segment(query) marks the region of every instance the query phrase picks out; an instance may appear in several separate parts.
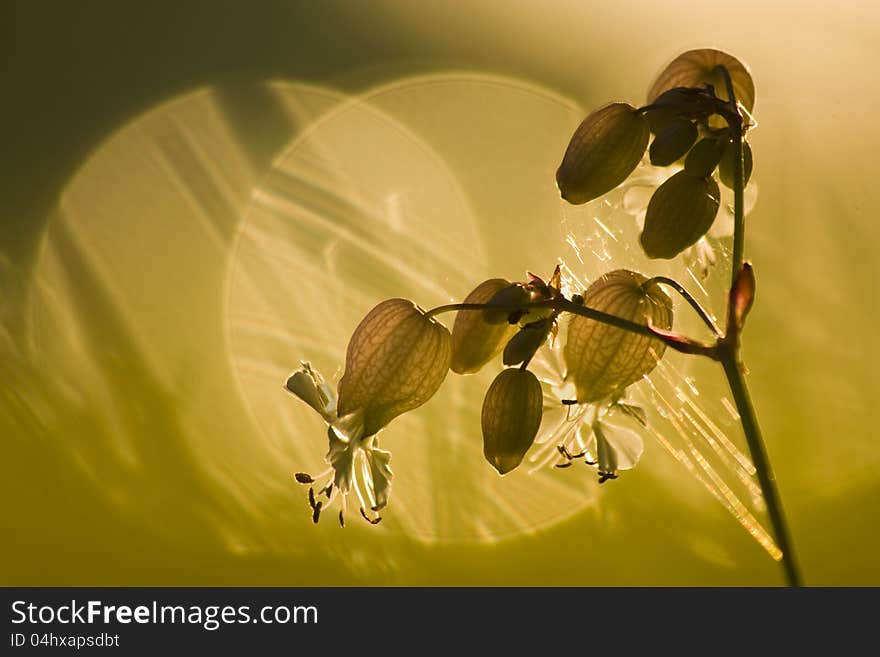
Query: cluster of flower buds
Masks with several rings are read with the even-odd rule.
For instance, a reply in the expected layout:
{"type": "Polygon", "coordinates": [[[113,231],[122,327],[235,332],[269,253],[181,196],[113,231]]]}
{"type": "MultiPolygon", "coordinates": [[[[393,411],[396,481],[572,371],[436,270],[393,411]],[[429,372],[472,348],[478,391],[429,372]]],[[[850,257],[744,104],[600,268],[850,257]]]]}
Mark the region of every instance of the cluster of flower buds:
{"type": "MultiPolygon", "coordinates": [[[[527,367],[540,348],[558,336],[559,302],[568,303],[561,290],[561,272],[558,265],[548,282],[531,273],[523,283],[491,278],[477,286],[464,300],[476,309],[459,309],[451,331],[412,302],[404,299],[388,299],[371,310],[356,328],[347,347],[345,369],[335,393],[307,362],[290,376],[285,387],[321,415],[327,425],[329,478],[323,485],[309,474],[297,473],[296,481],[310,486],[309,496],[314,522],[338,495],[344,502],[338,518],[343,525],[345,498],[352,489],[359,497],[361,515],[374,524],[381,520],[377,513],[387,504],[391,485],[390,453],[378,447],[377,434],[396,417],[427,402],[439,389],[450,369],[459,374],[476,373],[501,352],[504,369],[495,377],[484,398],[481,417],[484,458],[502,475],[518,467],[534,442],[541,425],[544,403],[543,385],[527,367]]],[[[664,344],[649,336],[637,335],[576,315],[569,324],[565,360],[580,403],[619,399],[625,388],[649,372],[662,355],[664,344]]],[[[578,302],[627,320],[670,329],[673,312],[668,298],[658,287],[636,272],[617,270],[594,282],[578,302]]]]}
{"type": "MultiPolygon", "coordinates": [[[[671,259],[695,243],[708,232],[716,217],[720,203],[720,190],[713,174],[717,170],[722,183],[733,188],[735,167],[734,130],[743,131],[743,124],[730,118],[739,114],[731,110],[721,66],[726,68],[742,110],[750,113],[754,100],[754,86],[748,70],[735,58],[718,50],[702,49],[684,53],[667,66],[649,90],[647,105],[637,108],[625,103],[611,103],[588,115],[573,134],[556,175],[557,185],[563,199],[573,204],[582,204],[599,197],[623,182],[636,169],[647,147],[651,164],[664,167],[680,162],[684,167],[660,185],[649,202],[640,241],[646,255],[651,258],[671,259]],[[652,132],[655,137],[648,146],[652,132]]],[[[751,172],[752,158],[750,147],[744,142],[743,155],[746,182],[751,172]]]]}
{"type": "Polygon", "coordinates": [[[561,271],[558,266],[548,282],[530,273],[526,282],[510,282],[492,279],[477,286],[466,299],[481,297],[487,307],[482,310],[459,310],[453,328],[453,361],[465,363],[467,372],[476,372],[502,350],[502,363],[510,369],[503,369],[491,384],[484,398],[481,416],[484,457],[502,475],[518,467],[538,434],[543,412],[543,390],[538,378],[526,368],[536,353],[548,340],[556,337],[558,312],[548,305],[551,301],[564,299],[561,290],[561,271]],[[493,294],[482,297],[490,285],[496,286],[493,294]]]}

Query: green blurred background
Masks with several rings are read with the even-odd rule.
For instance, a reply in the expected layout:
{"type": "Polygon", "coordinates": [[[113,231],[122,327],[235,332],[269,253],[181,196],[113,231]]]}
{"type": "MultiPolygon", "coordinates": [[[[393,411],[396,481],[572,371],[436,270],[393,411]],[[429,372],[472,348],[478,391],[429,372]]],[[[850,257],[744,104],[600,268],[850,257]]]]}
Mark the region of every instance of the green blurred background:
{"type": "MultiPolygon", "coordinates": [[[[0,21],[4,92],[0,120],[4,156],[0,162],[0,431],[3,585],[751,585],[780,583],[779,568],[688,472],[648,438],[641,466],[600,490],[583,469],[499,480],[481,460],[477,417],[485,376],[452,382],[414,418],[395,421],[384,444],[394,452],[395,495],[382,526],[312,524],[293,470],[317,470],[324,446],[320,425],[279,388],[284,375],[306,357],[331,375],[358,318],[386,296],[410,296],[426,306],[464,295],[482,277],[549,271],[584,218],[557,199],[552,175],[571,130],[586,111],[615,98],[639,104],[652,78],[673,55],[693,47],[717,46],[748,62],[757,85],[754,180],[760,194],[749,221],[747,252],[759,275],[758,299],[745,336],[750,383],[808,584],[879,585],[880,459],[875,305],[880,298],[879,231],[872,209],[880,204],[875,121],[878,10],[873,3],[738,2],[735,6],[693,2],[481,2],[3,2],[0,21]]],[[[707,412],[716,411],[723,386],[715,369],[671,360],[700,386],[707,412]]],[[[629,253],[622,264],[654,272],[660,268],[629,253]]]]}

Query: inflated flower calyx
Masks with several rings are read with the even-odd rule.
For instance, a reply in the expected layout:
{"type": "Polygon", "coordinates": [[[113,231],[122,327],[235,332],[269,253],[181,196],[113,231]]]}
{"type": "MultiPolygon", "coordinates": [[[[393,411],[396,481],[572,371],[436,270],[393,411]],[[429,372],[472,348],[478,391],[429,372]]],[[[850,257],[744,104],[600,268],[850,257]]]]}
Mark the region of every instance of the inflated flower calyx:
{"type": "Polygon", "coordinates": [[[682,117],[678,117],[670,121],[659,133],[650,146],[649,153],[651,163],[656,166],[668,166],[683,157],[696,141],[698,136],[698,130],[694,123],[682,117]]]}
{"type": "MultiPolygon", "coordinates": [[[[734,189],[734,150],[732,142],[728,142],[725,146],[724,152],[721,158],[718,171],[721,182],[730,189],[734,189]]],[[[748,183],[752,172],[753,162],[751,147],[747,142],[743,142],[744,183],[748,183]]]]}
{"type": "Polygon", "coordinates": [[[552,326],[552,320],[544,320],[527,325],[519,330],[508,342],[503,351],[503,365],[512,366],[530,360],[546,340],[552,326]]]}
{"type": "Polygon", "coordinates": [[[727,90],[723,75],[715,69],[719,65],[725,66],[729,72],[737,99],[750,113],[754,107],[755,95],[755,87],[749,71],[739,60],[725,52],[714,49],[696,49],[685,52],[674,59],[659,75],[647,94],[647,102],[652,103],[662,94],[671,89],[685,87],[701,87],[707,84],[712,85],[717,96],[724,100],[728,100],[727,90]]]}
{"type": "Polygon", "coordinates": [[[342,417],[361,411],[365,437],[374,434],[399,415],[422,405],[432,397],[444,380],[449,369],[452,349],[450,332],[444,326],[432,318],[426,317],[424,311],[408,300],[399,298],[383,301],[370,311],[357,327],[349,343],[346,355],[345,371],[338,385],[338,415],[342,417]]]}
{"type": "Polygon", "coordinates": [[[658,136],[673,122],[679,119],[705,121],[718,111],[718,101],[714,95],[704,88],[674,88],[666,91],[656,98],[644,111],[644,115],[652,133],[658,136]]]}
{"type": "Polygon", "coordinates": [[[523,283],[512,283],[498,290],[486,303],[489,307],[483,311],[483,320],[489,324],[495,324],[516,323],[524,311],[517,311],[517,307],[530,303],[532,299],[532,293],[523,283]]]}
{"type": "MultiPolygon", "coordinates": [[[[505,314],[500,322],[490,324],[485,319],[483,310],[464,311],[457,312],[452,331],[452,347],[451,370],[459,374],[467,374],[477,372],[502,349],[503,344],[514,334],[516,328],[507,323],[505,314]]],[[[486,303],[501,290],[511,285],[506,279],[496,278],[484,281],[468,294],[463,303],[486,303]]]]}
{"type": "Polygon", "coordinates": [[[659,135],[668,124],[675,119],[682,118],[680,112],[671,108],[658,108],[647,110],[643,113],[649,126],[650,132],[655,135],[659,135]]]}
{"type": "Polygon", "coordinates": [[[483,402],[481,419],[485,459],[502,475],[514,469],[519,465],[534,441],[541,423],[543,404],[542,388],[536,376],[528,370],[512,368],[503,370],[494,380],[487,392],[483,402]]]}
{"type": "Polygon", "coordinates": [[[556,174],[557,185],[563,199],[572,204],[582,204],[601,196],[623,182],[637,166],[646,149],[650,133],[647,121],[634,107],[625,103],[612,103],[597,110],[584,119],[572,137],[556,174]]]}
{"type": "Polygon", "coordinates": [[[708,137],[701,140],[695,145],[688,154],[685,162],[684,169],[689,175],[701,178],[709,176],[715,169],[718,165],[725,149],[725,142],[721,139],[708,137]]]}
{"type": "Polygon", "coordinates": [[[644,226],[640,239],[644,252],[651,258],[659,258],[670,259],[698,241],[710,228],[718,211],[720,200],[720,191],[716,182],[711,178],[702,178],[693,176],[684,171],[680,171],[669,178],[655,191],[648,205],[644,226]]]}
{"type": "MultiPolygon", "coordinates": [[[[568,380],[574,382],[578,403],[596,402],[621,395],[625,388],[652,371],[665,351],[665,344],[654,338],[638,334],[578,315],[572,315],[569,322],[566,342],[563,353],[568,373],[568,380]]],[[[669,330],[672,326],[673,313],[671,300],[656,282],[646,287],[647,279],[640,274],[627,270],[614,270],[593,282],[584,294],[584,305],[644,325],[650,320],[651,325],[669,330]]]]}

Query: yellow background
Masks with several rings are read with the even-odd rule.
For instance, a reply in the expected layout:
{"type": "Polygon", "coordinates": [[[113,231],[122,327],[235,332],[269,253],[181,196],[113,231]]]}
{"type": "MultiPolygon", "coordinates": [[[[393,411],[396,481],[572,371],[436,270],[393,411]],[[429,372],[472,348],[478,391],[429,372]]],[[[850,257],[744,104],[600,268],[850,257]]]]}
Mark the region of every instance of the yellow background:
{"type": "MultiPolygon", "coordinates": [[[[320,426],[279,389],[283,376],[306,357],[332,375],[356,320],[382,298],[403,294],[427,306],[461,297],[482,278],[548,272],[583,217],[557,202],[552,173],[572,128],[585,112],[615,98],[639,104],[654,74],[679,51],[717,46],[748,62],[757,86],[754,181],[760,193],[748,223],[747,252],[758,273],[758,297],[745,337],[752,391],[808,584],[879,584],[877,518],[880,507],[877,365],[878,233],[876,86],[878,11],[872,3],[556,2],[94,3],[21,3],[4,16],[0,265],[0,411],[3,585],[450,585],[746,585],[780,583],[778,568],[725,510],[649,439],[641,466],[597,491],[591,473],[580,470],[498,480],[480,459],[479,434],[472,426],[487,378],[456,381],[410,419],[398,419],[382,443],[395,453],[395,493],[383,526],[312,524],[293,470],[317,469],[324,445],[320,426]],[[275,197],[307,201],[322,223],[285,233],[260,209],[275,197]],[[325,252],[328,233],[339,237],[340,252],[325,252]]],[[[722,394],[716,369],[692,366],[704,397],[722,394]]]]}

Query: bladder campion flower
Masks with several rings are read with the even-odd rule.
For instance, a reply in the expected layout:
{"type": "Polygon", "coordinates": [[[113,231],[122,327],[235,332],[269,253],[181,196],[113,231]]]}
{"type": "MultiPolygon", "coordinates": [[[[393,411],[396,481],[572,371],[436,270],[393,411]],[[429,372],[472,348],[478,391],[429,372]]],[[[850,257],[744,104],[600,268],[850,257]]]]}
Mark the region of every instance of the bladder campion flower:
{"type": "Polygon", "coordinates": [[[697,242],[708,231],[715,219],[720,204],[720,191],[716,182],[710,177],[696,177],[683,170],[673,175],[656,190],[649,203],[640,242],[645,252],[649,257],[671,259],[697,242]]]}
{"type": "MultiPolygon", "coordinates": [[[[567,371],[567,379],[574,383],[577,403],[595,402],[619,396],[625,388],[653,370],[665,350],[665,345],[656,339],[636,334],[582,316],[573,316],[569,321],[566,343],[563,350],[567,371]]],[[[623,269],[610,272],[592,283],[582,297],[584,305],[634,322],[647,323],[658,328],[671,329],[673,316],[671,300],[659,286],[638,273],[623,269]]]]}
{"type": "Polygon", "coordinates": [[[685,156],[698,139],[698,129],[692,121],[682,117],[674,117],[666,124],[653,141],[649,149],[649,155],[651,163],[656,166],[668,166],[685,156]]]}
{"type": "MultiPolygon", "coordinates": [[[[316,523],[324,504],[354,488],[360,500],[362,515],[374,524],[381,518],[369,516],[386,505],[390,488],[390,453],[378,449],[376,434],[398,415],[424,404],[441,385],[449,368],[461,375],[478,371],[501,351],[504,366],[485,393],[481,421],[485,459],[502,475],[518,467],[536,439],[546,411],[565,415],[531,458],[545,463],[557,453],[566,460],[556,466],[564,468],[580,457],[598,470],[600,484],[637,463],[644,447],[640,436],[615,424],[616,416],[625,416],[647,428],[646,412],[624,400],[628,387],[650,374],[669,347],[684,354],[705,356],[723,365],[780,548],[762,541],[772,556],[782,561],[789,584],[799,584],[781,504],[743,376],[739,339],[755,294],[754,271],[744,259],[745,188],[752,168],[752,153],[743,139],[753,123],[754,85],[746,67],[730,55],[713,49],[690,50],[669,63],[651,87],[645,107],[613,102],[589,114],[575,130],[555,176],[561,197],[572,204],[588,203],[623,183],[642,161],[653,133],[647,159],[658,168],[684,163],[655,189],[647,203],[640,241],[648,258],[670,258],[695,251],[705,275],[714,256],[705,239],[722,203],[716,168],[723,184],[733,190],[733,256],[726,326],[724,331],[682,284],[662,275],[651,279],[630,270],[616,269],[595,280],[584,293],[565,296],[559,266],[548,283],[531,274],[525,283],[490,278],[472,290],[463,303],[439,306],[426,313],[406,299],[393,299],[380,303],[360,323],[350,341],[336,399],[321,377],[306,364],[288,380],[287,388],[317,411],[327,423],[332,480],[308,497],[316,523]],[[710,329],[715,342],[706,343],[672,331],[673,305],[661,285],[678,292],[710,329]],[[556,381],[541,380],[529,369],[538,351],[549,344],[551,353],[562,352],[566,368],[556,381]],[[452,336],[433,316],[458,310],[452,336]],[[570,315],[563,347],[554,349],[561,314],[570,315]]],[[[631,211],[640,204],[631,198],[638,184],[623,193],[623,206],[631,211]]],[[[303,485],[316,483],[311,476],[301,473],[295,476],[303,485]]]]}
{"type": "MultiPolygon", "coordinates": [[[[734,149],[728,139],[725,144],[725,148],[719,164],[718,171],[720,180],[728,189],[734,189],[734,149]]],[[[748,184],[751,176],[753,165],[752,152],[749,143],[744,141],[743,146],[744,178],[744,184],[748,184]]]]}
{"type": "Polygon", "coordinates": [[[424,311],[409,300],[397,298],[384,301],[373,308],[356,329],[347,348],[345,370],[338,387],[339,401],[338,412],[341,417],[361,411],[365,437],[373,435],[402,413],[414,409],[428,401],[440,387],[447,374],[451,359],[451,337],[447,328],[436,320],[426,316],[424,311]]]}
{"type": "Polygon", "coordinates": [[[634,468],[642,455],[644,443],[640,435],[625,424],[635,422],[638,427],[647,427],[647,416],[643,409],[625,400],[622,393],[619,398],[608,398],[595,402],[578,403],[575,386],[566,376],[561,349],[553,348],[542,362],[540,379],[543,391],[544,424],[536,442],[539,446],[529,458],[532,472],[547,466],[566,469],[579,459],[597,471],[599,483],[616,478],[620,471],[634,468]]]}
{"type": "MultiPolygon", "coordinates": [[[[681,253],[686,264],[695,269],[694,273],[702,279],[707,278],[717,261],[715,249],[710,243],[709,238],[717,241],[730,238],[733,234],[733,195],[725,183],[725,187],[720,187],[720,210],[707,233],[681,253]]],[[[621,211],[633,217],[641,232],[644,227],[647,209],[653,194],[670,176],[670,170],[673,174],[682,171],[682,167],[675,164],[668,168],[651,166],[643,162],[622,188],[621,211]]],[[[752,182],[745,190],[745,199],[744,212],[748,216],[756,202],[758,193],[757,186],[752,182]]],[[[724,183],[726,153],[734,149],[728,147],[718,167],[719,176],[724,183]]],[[[750,173],[750,159],[746,158],[746,172],[750,173]]]]}
{"type": "Polygon", "coordinates": [[[557,186],[563,198],[573,204],[582,204],[599,197],[623,182],[633,171],[641,159],[647,147],[650,131],[647,121],[634,107],[625,103],[612,103],[595,111],[584,119],[572,137],[556,175],[557,186]]]}
{"type": "MultiPolygon", "coordinates": [[[[370,516],[366,511],[377,512],[386,506],[390,492],[392,472],[389,465],[391,454],[378,448],[376,434],[398,415],[422,405],[439,389],[449,369],[452,349],[449,331],[410,301],[403,299],[391,299],[378,304],[358,325],[348,345],[344,374],[338,383],[338,396],[334,396],[322,377],[306,363],[288,378],[287,388],[319,413],[328,424],[329,449],[326,458],[333,472],[332,480],[320,488],[317,501],[310,487],[310,502],[316,523],[323,508],[339,494],[344,497],[354,488],[359,499],[362,515],[372,522],[378,522],[379,518],[370,516]]],[[[305,484],[316,483],[311,476],[300,473],[296,479],[305,484]]],[[[342,510],[339,523],[344,523],[342,510]]]]}
{"type": "Polygon", "coordinates": [[[533,443],[541,424],[543,395],[540,383],[532,371],[516,368],[510,368],[501,371],[490,386],[484,399],[481,416],[484,451],[484,457],[502,475],[518,467],[526,453],[533,443]]]}
{"type": "MultiPolygon", "coordinates": [[[[467,374],[477,372],[502,349],[504,344],[515,333],[515,328],[508,323],[505,318],[499,323],[487,323],[482,310],[462,311],[457,312],[452,331],[452,351],[451,370],[458,374],[467,374]]],[[[464,303],[487,303],[501,290],[509,287],[511,283],[505,279],[495,278],[484,281],[465,297],[464,303]]]]}
{"type": "Polygon", "coordinates": [[[725,101],[729,100],[724,79],[718,67],[725,67],[731,79],[737,101],[750,113],[753,109],[755,98],[755,87],[750,73],[742,62],[728,53],[716,49],[707,48],[690,50],[678,56],[664,68],[650,88],[647,95],[648,103],[654,102],[662,93],[674,88],[697,88],[707,84],[711,85],[715,94],[725,101]]]}

